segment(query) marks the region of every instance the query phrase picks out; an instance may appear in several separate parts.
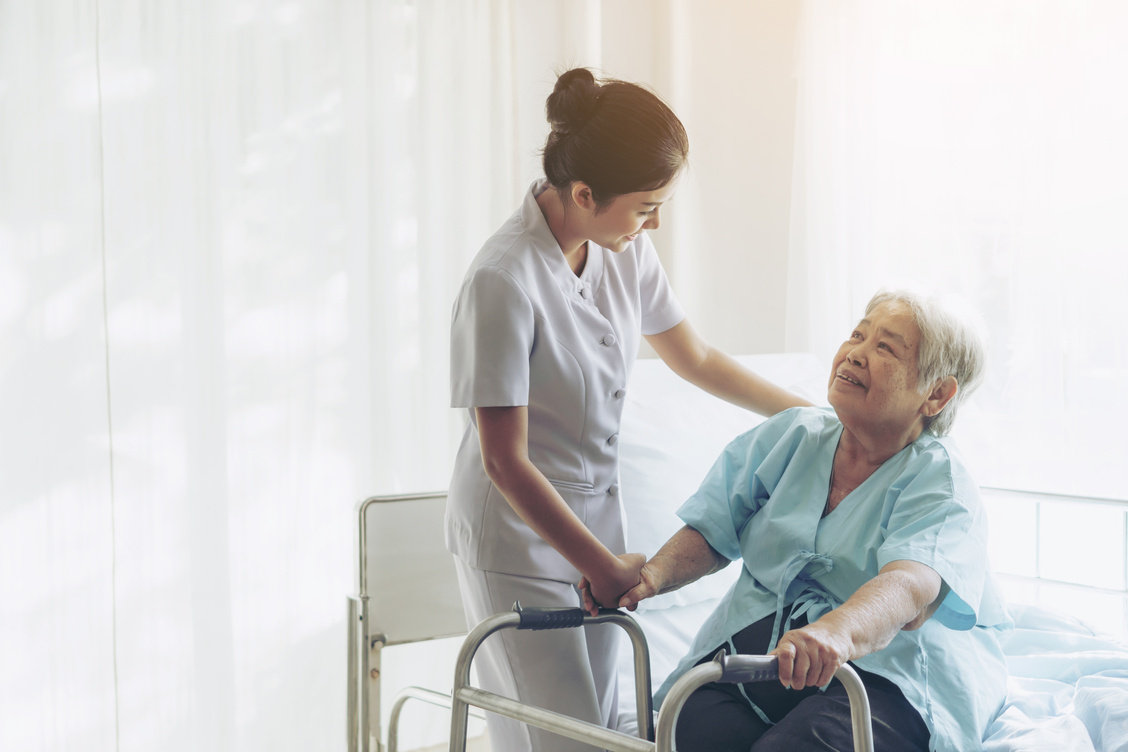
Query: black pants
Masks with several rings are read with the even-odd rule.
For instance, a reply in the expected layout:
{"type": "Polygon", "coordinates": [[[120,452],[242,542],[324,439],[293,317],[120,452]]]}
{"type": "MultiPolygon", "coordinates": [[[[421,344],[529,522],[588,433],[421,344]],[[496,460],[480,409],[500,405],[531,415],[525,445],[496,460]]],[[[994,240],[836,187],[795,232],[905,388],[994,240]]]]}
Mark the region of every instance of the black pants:
{"type": "MultiPolygon", "coordinates": [[[[751,700],[773,721],[774,725],[767,724],[757,715],[735,684],[709,684],[694,692],[683,707],[676,730],[676,748],[681,752],[766,752],[770,750],[785,752],[851,752],[854,748],[849,702],[844,687],[835,678],[823,693],[812,687],[798,691],[787,689],[777,680],[740,685],[751,700]]],[[[923,720],[897,687],[887,679],[854,667],[865,685],[871,706],[875,752],[908,752],[928,749],[930,734],[923,720]]],[[[766,654],[774,621],[774,614],[745,628],[732,637],[737,653],[757,655],[766,654]]],[[[791,628],[805,626],[807,620],[801,615],[792,622],[791,628]]],[[[708,661],[722,646],[717,646],[702,662],[708,661]]]]}

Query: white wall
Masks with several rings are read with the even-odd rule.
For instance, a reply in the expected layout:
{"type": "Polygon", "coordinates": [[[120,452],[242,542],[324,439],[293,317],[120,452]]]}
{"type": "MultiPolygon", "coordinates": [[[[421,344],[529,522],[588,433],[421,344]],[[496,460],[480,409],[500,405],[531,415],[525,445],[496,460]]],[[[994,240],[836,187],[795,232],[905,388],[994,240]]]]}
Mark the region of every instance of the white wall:
{"type": "Polygon", "coordinates": [[[799,2],[762,1],[739,3],[716,1],[694,3],[684,12],[688,33],[676,66],[673,100],[691,135],[691,169],[683,197],[689,211],[672,218],[675,239],[681,246],[668,255],[671,272],[696,327],[715,344],[733,353],[783,352],[796,87],[794,64],[799,2]]]}
{"type": "Polygon", "coordinates": [[[518,5],[517,58],[526,62],[517,73],[517,116],[522,186],[540,174],[539,150],[545,138],[544,101],[560,71],[576,65],[589,65],[607,76],[645,83],[661,95],[683,120],[691,140],[691,167],[671,204],[663,211],[663,228],[651,233],[672,281],[695,327],[714,344],[734,353],[783,352],[796,95],[795,62],[800,3],[796,0],[733,2],[729,0],[617,0],[613,2],[559,3],[561,26],[546,30],[539,13],[518,5]]]}

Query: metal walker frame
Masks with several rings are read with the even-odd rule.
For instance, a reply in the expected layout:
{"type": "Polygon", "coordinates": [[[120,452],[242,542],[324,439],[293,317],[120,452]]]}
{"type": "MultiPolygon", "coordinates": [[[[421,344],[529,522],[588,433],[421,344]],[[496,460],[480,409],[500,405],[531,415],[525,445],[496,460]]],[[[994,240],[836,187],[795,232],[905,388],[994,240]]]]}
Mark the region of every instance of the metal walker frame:
{"type": "MultiPolygon", "coordinates": [[[[481,623],[468,635],[459,654],[451,700],[452,719],[449,752],[465,752],[467,717],[469,707],[477,707],[573,739],[598,746],[610,752],[674,752],[674,732],[682,707],[696,689],[713,682],[736,683],[778,680],[778,659],[773,656],[727,655],[723,649],[710,661],[692,668],[674,683],[658,715],[657,724],[653,725],[648,647],[643,632],[633,618],[620,611],[604,609],[595,617],[580,609],[522,609],[518,603],[511,612],[494,615],[481,623]],[[525,704],[470,685],[470,666],[479,646],[493,633],[508,628],[540,630],[575,627],[601,623],[616,623],[626,631],[633,642],[639,733],[638,738],[547,710],[525,704]]],[[[844,664],[834,675],[845,687],[850,704],[855,752],[874,752],[869,702],[864,686],[853,668],[844,664]]]]}

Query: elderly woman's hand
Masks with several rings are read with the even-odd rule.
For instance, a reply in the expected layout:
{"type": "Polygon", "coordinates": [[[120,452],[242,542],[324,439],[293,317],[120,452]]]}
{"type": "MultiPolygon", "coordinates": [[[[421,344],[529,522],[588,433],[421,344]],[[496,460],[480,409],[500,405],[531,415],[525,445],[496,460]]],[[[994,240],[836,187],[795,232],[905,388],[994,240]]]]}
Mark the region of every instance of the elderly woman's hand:
{"type": "Polygon", "coordinates": [[[652,559],[644,565],[640,571],[639,583],[633,588],[625,593],[621,598],[618,604],[619,608],[626,608],[632,612],[636,610],[639,602],[662,592],[664,578],[652,559]]]}
{"type": "Polygon", "coordinates": [[[883,566],[878,576],[865,583],[841,606],[825,614],[812,624],[784,633],[772,654],[779,656],[779,675],[781,683],[794,689],[826,685],[840,665],[886,647],[900,630],[919,629],[936,611],[949,591],[936,571],[916,561],[898,560],[883,566]]]}
{"type": "Polygon", "coordinates": [[[685,526],[672,536],[655,555],[640,568],[635,586],[624,592],[617,603],[618,607],[634,611],[640,601],[662,593],[677,589],[706,575],[719,571],[730,563],[712,548],[701,534],[689,526],[685,526]]]}
{"type": "Polygon", "coordinates": [[[599,606],[617,607],[623,594],[637,585],[640,579],[639,573],[646,561],[645,554],[629,553],[617,556],[618,565],[612,571],[604,573],[593,583],[593,578],[583,577],[578,584],[584,610],[593,615],[597,615],[599,606]]]}
{"type": "Polygon", "coordinates": [[[809,687],[822,687],[829,683],[837,669],[847,662],[853,648],[849,635],[840,629],[835,629],[820,621],[783,634],[772,653],[779,658],[779,679],[784,686],[799,690],[809,687]]]}
{"type": "MultiPolygon", "coordinates": [[[[666,580],[652,558],[640,568],[637,584],[623,594],[615,605],[619,608],[625,608],[632,612],[636,610],[639,602],[662,592],[663,584],[666,580]]],[[[585,609],[594,615],[597,611],[594,599],[591,594],[590,586],[586,578],[580,581],[580,589],[585,609]]]]}

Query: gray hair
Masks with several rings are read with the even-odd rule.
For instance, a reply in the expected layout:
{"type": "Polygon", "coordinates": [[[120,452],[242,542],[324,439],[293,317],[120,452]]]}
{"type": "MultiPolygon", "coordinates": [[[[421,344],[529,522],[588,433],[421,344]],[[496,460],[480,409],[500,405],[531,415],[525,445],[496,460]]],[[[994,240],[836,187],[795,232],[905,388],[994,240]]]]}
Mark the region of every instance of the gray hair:
{"type": "Polygon", "coordinates": [[[918,385],[921,394],[927,394],[942,380],[950,376],[957,382],[957,392],[937,416],[925,417],[924,428],[935,436],[944,436],[950,432],[959,406],[967,399],[983,380],[986,363],[985,337],[981,329],[971,317],[961,315],[936,299],[905,290],[881,290],[867,303],[866,316],[883,303],[900,303],[908,307],[921,334],[918,356],[918,385]]]}

